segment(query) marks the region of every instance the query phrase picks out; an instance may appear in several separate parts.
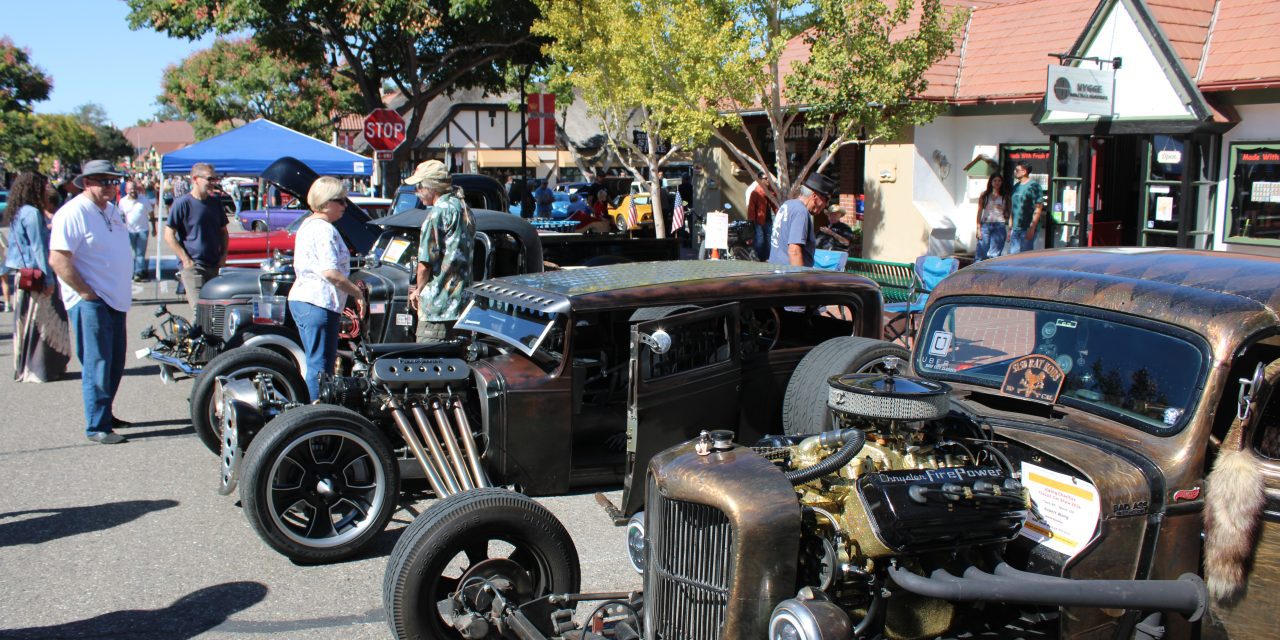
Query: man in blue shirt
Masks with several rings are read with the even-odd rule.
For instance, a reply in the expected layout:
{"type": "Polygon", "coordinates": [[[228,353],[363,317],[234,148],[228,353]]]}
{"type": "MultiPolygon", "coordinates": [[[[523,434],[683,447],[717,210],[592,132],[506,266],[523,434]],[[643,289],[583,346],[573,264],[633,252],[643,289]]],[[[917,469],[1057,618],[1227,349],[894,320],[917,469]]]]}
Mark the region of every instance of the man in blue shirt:
{"type": "Polygon", "coordinates": [[[1039,182],[1030,178],[1031,167],[1028,163],[1020,162],[1014,166],[1013,172],[1015,184],[1010,200],[1011,221],[1012,227],[1007,253],[1010,255],[1034,249],[1037,230],[1044,211],[1045,194],[1039,182]]]}
{"type": "Polygon", "coordinates": [[[181,262],[181,276],[188,301],[195,313],[200,290],[204,283],[217,276],[226,259],[228,243],[227,217],[223,211],[220,198],[213,196],[211,188],[216,178],[212,164],[198,163],[192,166],[191,191],[176,199],[169,214],[165,235],[165,240],[181,262]]]}
{"type": "Polygon", "coordinates": [[[547,187],[546,181],[540,180],[538,184],[538,188],[532,193],[536,204],[536,217],[541,218],[552,218],[553,204],[555,199],[553,191],[547,187]]]}
{"type": "Polygon", "coordinates": [[[798,196],[783,203],[774,216],[771,232],[769,263],[812,267],[816,245],[812,216],[826,209],[836,190],[836,182],[825,175],[813,172],[798,190],[798,196]]]}

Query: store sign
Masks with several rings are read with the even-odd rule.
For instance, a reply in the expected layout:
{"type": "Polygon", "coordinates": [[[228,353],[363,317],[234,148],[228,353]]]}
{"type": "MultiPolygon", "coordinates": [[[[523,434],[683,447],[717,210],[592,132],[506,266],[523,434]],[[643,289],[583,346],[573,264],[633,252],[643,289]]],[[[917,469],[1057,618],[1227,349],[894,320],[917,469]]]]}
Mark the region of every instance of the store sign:
{"type": "Polygon", "coordinates": [[[1114,71],[1109,69],[1093,69],[1055,65],[1049,65],[1047,77],[1046,108],[1051,111],[1065,111],[1107,116],[1112,115],[1114,96],[1114,71]]]}
{"type": "Polygon", "coordinates": [[[1157,162],[1161,164],[1180,164],[1182,159],[1182,152],[1178,150],[1162,150],[1157,153],[1157,162]]]}

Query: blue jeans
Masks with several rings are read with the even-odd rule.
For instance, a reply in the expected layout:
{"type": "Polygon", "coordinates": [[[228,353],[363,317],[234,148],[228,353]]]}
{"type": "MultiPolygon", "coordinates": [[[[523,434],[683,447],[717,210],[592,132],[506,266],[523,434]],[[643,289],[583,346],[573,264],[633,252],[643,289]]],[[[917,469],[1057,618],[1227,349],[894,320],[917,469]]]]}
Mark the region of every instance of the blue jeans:
{"type": "Polygon", "coordinates": [[[126,313],[113,309],[102,300],[82,300],[68,311],[69,321],[76,340],[76,355],[82,366],[82,391],[86,424],[86,436],[97,432],[111,432],[113,417],[112,405],[124,371],[126,342],[126,313]]]}
{"type": "Polygon", "coordinates": [[[1031,240],[1027,240],[1028,229],[1014,229],[1011,232],[1011,236],[1009,240],[1009,246],[1007,254],[1011,255],[1019,253],[1023,251],[1029,251],[1034,249],[1034,235],[1031,240]]]}
{"type": "Polygon", "coordinates": [[[759,260],[763,262],[768,260],[770,252],[770,240],[769,236],[770,230],[768,225],[753,223],[754,229],[754,250],[759,260]]]}
{"type": "Polygon", "coordinates": [[[130,241],[133,251],[134,259],[133,276],[145,276],[146,266],[146,252],[148,236],[148,232],[144,230],[141,232],[129,232],[130,241]]]}
{"type": "Polygon", "coordinates": [[[333,374],[335,367],[340,314],[305,302],[289,300],[289,311],[298,327],[307,365],[305,380],[311,399],[317,399],[319,394],[319,382],[322,374],[333,374]]]}
{"type": "Polygon", "coordinates": [[[997,257],[1002,254],[1009,229],[1005,223],[983,223],[982,228],[982,237],[978,240],[975,252],[975,261],[980,261],[992,257],[997,257]]]}

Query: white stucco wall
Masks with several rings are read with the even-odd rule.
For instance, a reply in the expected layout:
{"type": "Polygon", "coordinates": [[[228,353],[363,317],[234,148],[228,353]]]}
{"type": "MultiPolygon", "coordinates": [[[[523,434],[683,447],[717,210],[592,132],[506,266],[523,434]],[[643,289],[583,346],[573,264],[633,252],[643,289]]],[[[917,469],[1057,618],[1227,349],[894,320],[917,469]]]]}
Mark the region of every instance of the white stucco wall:
{"type": "Polygon", "coordinates": [[[1215,235],[1220,240],[1214,244],[1217,249],[1280,257],[1280,247],[1238,244],[1233,244],[1225,242],[1229,228],[1229,208],[1231,195],[1229,191],[1231,144],[1237,142],[1280,142],[1280,104],[1239,105],[1235,108],[1240,117],[1240,123],[1223,135],[1221,163],[1221,169],[1215,220],[1215,235]]]}
{"type": "Polygon", "coordinates": [[[970,199],[967,190],[969,181],[962,168],[978,155],[985,154],[998,161],[999,144],[1048,144],[1048,138],[1033,126],[1030,113],[1013,115],[940,117],[930,124],[916,129],[912,198],[917,213],[924,218],[925,226],[930,229],[928,247],[919,247],[917,254],[947,255],[956,251],[972,251],[976,227],[976,198],[970,199]],[[944,158],[948,167],[939,167],[939,157],[944,158]]]}

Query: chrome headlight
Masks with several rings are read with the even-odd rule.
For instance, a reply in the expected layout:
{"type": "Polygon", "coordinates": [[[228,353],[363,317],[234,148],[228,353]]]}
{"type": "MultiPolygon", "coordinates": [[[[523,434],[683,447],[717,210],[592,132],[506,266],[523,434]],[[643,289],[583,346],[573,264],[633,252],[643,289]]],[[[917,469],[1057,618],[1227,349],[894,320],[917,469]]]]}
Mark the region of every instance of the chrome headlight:
{"type": "Polygon", "coordinates": [[[242,325],[251,324],[251,310],[242,307],[228,308],[225,324],[224,333],[224,338],[229,339],[234,336],[242,325]]]}
{"type": "Polygon", "coordinates": [[[804,587],[795,598],[785,600],[776,606],[770,618],[768,634],[768,640],[849,640],[852,629],[848,615],[837,605],[829,601],[824,593],[810,587],[804,587]]]}
{"type": "Polygon", "coordinates": [[[633,568],[639,573],[643,575],[646,567],[645,557],[646,545],[644,521],[644,512],[640,511],[633,515],[628,522],[626,532],[626,538],[628,558],[633,568]]]}

